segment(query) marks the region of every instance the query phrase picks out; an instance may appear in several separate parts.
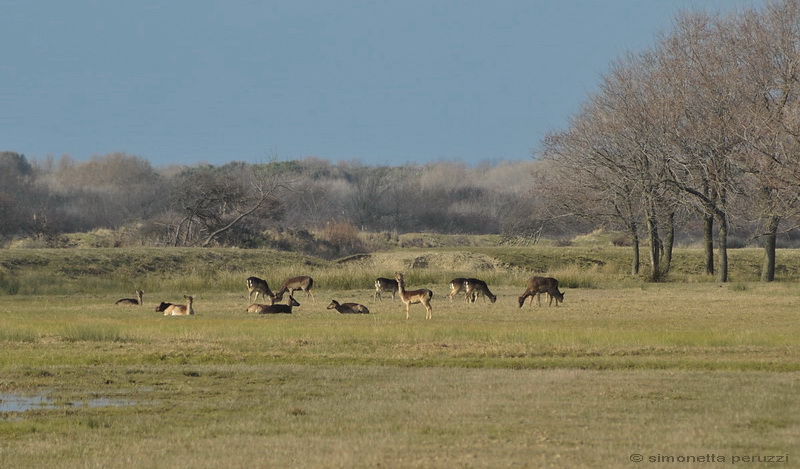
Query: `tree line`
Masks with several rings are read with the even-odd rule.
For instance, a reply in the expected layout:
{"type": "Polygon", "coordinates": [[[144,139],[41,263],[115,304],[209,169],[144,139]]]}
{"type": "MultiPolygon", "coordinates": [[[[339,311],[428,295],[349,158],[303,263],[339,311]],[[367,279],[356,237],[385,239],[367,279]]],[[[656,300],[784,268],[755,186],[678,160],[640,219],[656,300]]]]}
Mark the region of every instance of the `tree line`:
{"type": "MultiPolygon", "coordinates": [[[[420,231],[469,234],[512,232],[519,223],[507,227],[506,220],[532,213],[533,201],[529,193],[532,161],[483,164],[473,167],[455,161],[396,167],[368,166],[355,162],[333,163],[316,158],[256,164],[233,162],[220,166],[205,165],[155,168],[143,157],[118,152],[79,161],[68,156],[29,161],[24,155],[13,152],[0,152],[0,241],[6,243],[19,236],[39,239],[49,245],[57,245],[64,233],[85,232],[103,228],[127,232],[127,243],[166,246],[281,246],[280,233],[290,233],[297,239],[307,238],[308,244],[324,242],[313,237],[312,232],[326,232],[326,239],[339,247],[353,241],[359,231],[384,232],[391,234],[420,231]]],[[[343,250],[357,250],[360,246],[354,245],[343,250]]]]}
{"type": "Polygon", "coordinates": [[[540,200],[547,200],[552,216],[571,213],[625,230],[633,247],[631,272],[639,272],[639,244],[647,245],[651,280],[657,280],[669,271],[676,230],[700,220],[706,253],[706,271],[724,282],[728,280],[728,246],[733,222],[763,241],[765,251],[762,280],[774,279],[777,236],[796,228],[800,196],[800,1],[783,0],[725,15],[713,15],[703,12],[684,12],[677,17],[671,30],[660,35],[652,48],[628,54],[611,64],[597,91],[590,95],[565,129],[550,133],[542,143],[542,167],[537,169],[534,186],[540,200]]]}

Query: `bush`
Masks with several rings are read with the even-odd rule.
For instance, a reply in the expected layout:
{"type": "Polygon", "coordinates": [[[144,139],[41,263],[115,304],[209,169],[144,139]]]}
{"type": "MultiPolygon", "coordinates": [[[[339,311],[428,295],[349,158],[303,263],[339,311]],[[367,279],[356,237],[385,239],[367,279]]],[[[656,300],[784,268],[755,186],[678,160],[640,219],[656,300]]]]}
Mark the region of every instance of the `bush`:
{"type": "Polygon", "coordinates": [[[631,247],[633,244],[631,240],[630,236],[619,235],[614,237],[611,241],[613,246],[620,247],[631,247]]]}
{"type": "Polygon", "coordinates": [[[365,251],[365,245],[359,237],[359,231],[351,222],[328,222],[325,227],[322,234],[322,238],[328,242],[337,251],[338,255],[343,256],[365,251]]]}

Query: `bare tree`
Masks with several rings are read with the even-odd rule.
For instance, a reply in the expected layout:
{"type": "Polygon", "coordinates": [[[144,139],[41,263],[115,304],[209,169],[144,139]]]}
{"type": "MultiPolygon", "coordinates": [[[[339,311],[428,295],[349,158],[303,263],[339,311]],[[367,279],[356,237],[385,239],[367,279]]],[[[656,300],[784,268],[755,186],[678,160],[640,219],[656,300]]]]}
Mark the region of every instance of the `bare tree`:
{"type": "Polygon", "coordinates": [[[268,167],[258,166],[247,167],[240,164],[233,164],[216,170],[210,167],[190,171],[183,176],[182,184],[177,186],[172,195],[173,204],[183,217],[173,228],[173,245],[190,245],[209,246],[251,217],[270,219],[279,217],[283,208],[277,197],[278,190],[289,188],[290,182],[282,180],[281,175],[271,171],[268,167]]]}
{"type": "Polygon", "coordinates": [[[739,66],[737,76],[743,99],[742,107],[739,112],[741,133],[749,148],[745,168],[745,181],[749,183],[747,192],[751,197],[745,198],[751,213],[762,220],[763,231],[756,235],[763,238],[765,250],[761,281],[773,281],[775,276],[777,236],[783,219],[797,217],[800,206],[800,162],[797,157],[800,152],[800,75],[800,2],[792,0],[768,3],[762,11],[750,10],[743,13],[726,38],[733,46],[736,62],[739,66]]]}
{"type": "MultiPolygon", "coordinates": [[[[552,135],[544,141],[545,152],[558,156],[558,173],[565,172],[562,177],[572,181],[568,194],[559,194],[573,208],[584,207],[584,214],[602,219],[618,221],[629,233],[633,249],[632,273],[638,273],[639,259],[639,221],[643,218],[648,238],[651,281],[657,281],[669,271],[674,234],[674,194],[666,183],[668,148],[665,144],[664,130],[666,109],[662,100],[657,63],[650,52],[637,55],[630,55],[615,63],[605,77],[598,93],[592,95],[577,117],[572,120],[569,130],[559,135],[552,135]],[[666,230],[666,239],[661,233],[666,230]]],[[[549,192],[556,193],[557,187],[548,187],[549,192]]]]}
{"type": "MultiPolygon", "coordinates": [[[[716,220],[718,232],[718,280],[725,283],[728,279],[728,261],[729,199],[732,192],[737,190],[743,144],[736,123],[736,115],[741,105],[741,92],[736,85],[736,64],[723,32],[731,26],[731,18],[710,16],[704,13],[694,12],[679,16],[672,33],[663,39],[657,55],[662,67],[664,88],[671,94],[671,101],[675,110],[671,136],[674,152],[669,161],[669,181],[690,197],[706,217],[706,237],[711,235],[711,215],[716,220]]],[[[709,256],[711,240],[707,239],[706,244],[709,256]]]]}
{"type": "Polygon", "coordinates": [[[350,180],[352,187],[352,192],[350,196],[345,202],[345,207],[354,223],[362,229],[366,229],[375,226],[386,211],[386,201],[385,196],[392,186],[392,175],[388,168],[371,169],[366,167],[356,167],[350,174],[350,180]]]}
{"type": "Polygon", "coordinates": [[[628,233],[632,247],[631,273],[638,276],[640,265],[640,244],[638,223],[641,205],[639,196],[629,178],[631,174],[626,172],[627,167],[620,159],[620,152],[606,137],[610,134],[599,125],[602,121],[595,113],[595,109],[587,105],[579,115],[573,119],[570,128],[562,133],[549,135],[544,141],[542,161],[546,165],[534,171],[534,192],[547,215],[546,219],[551,222],[561,217],[578,216],[594,220],[599,223],[617,225],[623,228],[628,233]]]}

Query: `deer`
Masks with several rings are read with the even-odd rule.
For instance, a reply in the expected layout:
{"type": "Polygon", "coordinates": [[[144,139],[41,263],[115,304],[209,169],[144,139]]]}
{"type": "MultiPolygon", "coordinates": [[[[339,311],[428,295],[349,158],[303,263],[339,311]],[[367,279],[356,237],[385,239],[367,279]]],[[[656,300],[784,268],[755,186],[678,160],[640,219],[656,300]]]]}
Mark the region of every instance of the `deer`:
{"type": "Polygon", "coordinates": [[[538,305],[541,306],[540,297],[542,293],[547,293],[549,296],[549,306],[552,306],[554,298],[557,308],[560,302],[563,302],[564,294],[559,291],[557,279],[549,277],[543,277],[535,276],[528,279],[527,284],[527,288],[523,294],[518,299],[519,307],[522,307],[527,297],[530,296],[531,300],[530,304],[533,305],[533,296],[536,296],[538,305]]]}
{"type": "Polygon", "coordinates": [[[306,293],[306,298],[310,297],[315,301],[314,295],[310,291],[313,285],[313,279],[308,276],[299,276],[295,277],[292,277],[284,281],[284,282],[280,288],[275,294],[275,301],[282,301],[284,294],[288,291],[291,297],[295,291],[301,290],[306,293]]]}
{"type": "Polygon", "coordinates": [[[166,311],[166,309],[174,305],[171,303],[166,302],[162,302],[155,308],[155,312],[162,312],[166,311]]]}
{"type": "Polygon", "coordinates": [[[375,299],[382,301],[381,294],[383,292],[391,292],[392,296],[392,300],[395,300],[395,297],[398,290],[398,285],[396,280],[387,278],[380,277],[375,280],[375,288],[376,290],[374,295],[375,299]]]}
{"type": "Polygon", "coordinates": [[[250,304],[254,304],[258,299],[259,294],[261,294],[263,298],[270,297],[270,305],[274,305],[276,300],[275,296],[269,287],[266,281],[257,277],[250,277],[246,279],[246,283],[249,294],[249,300],[250,304]],[[255,293],[255,298],[253,298],[253,293],[255,293]]]}
{"type": "Polygon", "coordinates": [[[336,300],[332,300],[330,304],[327,307],[328,310],[333,309],[337,310],[341,314],[369,314],[368,308],[363,305],[356,303],[345,303],[339,304],[336,300]]]}
{"type": "Polygon", "coordinates": [[[260,304],[251,304],[246,311],[250,313],[265,314],[292,314],[292,310],[294,306],[301,306],[290,294],[288,304],[274,304],[270,305],[260,304]]]}
{"type": "Polygon", "coordinates": [[[426,319],[432,319],[432,309],[430,302],[433,296],[433,292],[428,289],[421,289],[409,291],[405,290],[404,276],[402,272],[397,272],[395,278],[398,284],[398,293],[401,300],[406,305],[406,319],[409,320],[409,311],[410,305],[420,303],[426,307],[426,319]]]}
{"type": "Polygon", "coordinates": [[[495,303],[497,298],[489,289],[487,283],[483,280],[472,278],[468,278],[463,282],[466,289],[465,295],[468,300],[473,303],[476,301],[478,295],[484,296],[484,301],[487,296],[491,303],[495,303]]]}
{"type": "Polygon", "coordinates": [[[116,305],[137,305],[141,306],[143,303],[143,290],[135,290],[137,297],[136,299],[130,298],[126,298],[120,299],[115,302],[116,305]]]}
{"type": "Polygon", "coordinates": [[[165,316],[179,316],[194,315],[193,304],[194,297],[185,295],[183,296],[187,301],[187,305],[179,304],[170,304],[163,310],[165,316]]]}
{"type": "MultiPolygon", "coordinates": [[[[454,278],[449,282],[451,292],[447,295],[451,302],[453,301],[454,297],[464,290],[465,286],[464,284],[467,279],[465,278],[454,278]]],[[[467,300],[466,295],[465,297],[465,303],[467,300]]]]}

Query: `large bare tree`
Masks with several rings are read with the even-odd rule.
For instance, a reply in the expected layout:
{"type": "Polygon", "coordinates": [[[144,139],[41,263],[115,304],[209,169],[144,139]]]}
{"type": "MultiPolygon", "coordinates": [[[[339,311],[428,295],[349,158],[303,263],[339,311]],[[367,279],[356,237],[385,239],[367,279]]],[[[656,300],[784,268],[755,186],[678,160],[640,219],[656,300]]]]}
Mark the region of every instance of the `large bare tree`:
{"type": "Polygon", "coordinates": [[[649,280],[658,281],[669,271],[674,234],[674,192],[666,182],[668,149],[665,145],[664,124],[664,104],[661,100],[657,63],[649,52],[637,55],[632,54],[613,64],[597,93],[591,96],[580,112],[571,122],[568,131],[548,136],[543,143],[546,159],[555,159],[564,183],[569,184],[569,190],[557,193],[551,182],[547,189],[561,199],[562,208],[584,209],[584,215],[610,220],[617,220],[629,233],[634,250],[632,272],[637,274],[639,262],[639,224],[643,221],[647,235],[650,265],[649,280]]]}
{"type": "MultiPolygon", "coordinates": [[[[747,10],[737,20],[736,27],[729,30],[727,40],[732,46],[734,56],[739,67],[737,76],[743,99],[740,111],[740,131],[749,148],[745,168],[750,218],[760,218],[763,229],[758,235],[763,238],[765,250],[761,281],[771,281],[775,278],[777,238],[782,221],[786,219],[797,219],[800,208],[800,107],[800,3],[796,0],[785,0],[767,4],[763,10],[747,10]]],[[[797,227],[787,226],[786,231],[797,227]]]]}
{"type": "Polygon", "coordinates": [[[209,167],[192,170],[183,176],[182,184],[175,186],[171,197],[176,210],[182,217],[176,224],[172,225],[174,245],[190,245],[207,246],[211,245],[252,217],[270,220],[278,218],[282,210],[282,206],[277,196],[279,191],[288,188],[290,184],[282,174],[271,171],[268,166],[248,166],[241,164],[230,164],[218,169],[209,167]]]}
{"type": "Polygon", "coordinates": [[[728,232],[730,224],[729,200],[739,181],[744,144],[737,126],[737,114],[743,98],[736,82],[736,62],[723,33],[733,26],[731,17],[712,16],[699,12],[680,15],[671,33],[662,40],[657,55],[663,71],[665,87],[671,98],[674,120],[670,123],[671,131],[672,156],[669,162],[669,181],[690,197],[704,216],[706,224],[705,241],[707,256],[707,269],[711,268],[712,220],[717,223],[718,280],[725,283],[728,279],[728,232]]]}

